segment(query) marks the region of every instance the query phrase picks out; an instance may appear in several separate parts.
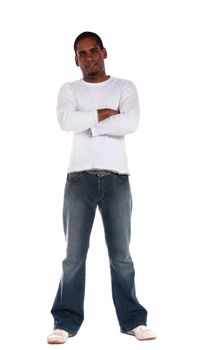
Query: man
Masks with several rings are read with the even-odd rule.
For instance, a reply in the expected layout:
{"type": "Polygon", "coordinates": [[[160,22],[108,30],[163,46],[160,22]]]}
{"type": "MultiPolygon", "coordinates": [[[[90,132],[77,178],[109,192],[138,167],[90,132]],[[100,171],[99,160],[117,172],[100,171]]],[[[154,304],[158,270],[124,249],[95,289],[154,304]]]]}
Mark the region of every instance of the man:
{"type": "Polygon", "coordinates": [[[57,111],[58,118],[61,128],[65,131],[74,133],[64,198],[63,219],[65,235],[67,242],[67,253],[63,265],[63,272],[56,297],[51,311],[54,318],[54,330],[47,340],[49,344],[61,344],[66,342],[67,338],[76,335],[84,319],[84,311],[83,307],[85,286],[85,266],[91,232],[97,206],[102,217],[109,257],[112,283],[112,294],[121,332],[135,336],[139,340],[155,339],[156,335],[146,327],[147,311],[139,302],[135,294],[134,273],[134,268],[129,249],[131,225],[132,198],[129,180],[129,172],[125,148],[125,135],[133,132],[138,128],[139,110],[137,92],[132,82],[108,76],[105,71],[104,59],[108,56],[101,39],[97,34],[90,32],[83,32],[74,41],[75,59],[76,64],[82,71],[83,79],[70,83],[66,83],[61,87],[58,98],[57,111]]]}

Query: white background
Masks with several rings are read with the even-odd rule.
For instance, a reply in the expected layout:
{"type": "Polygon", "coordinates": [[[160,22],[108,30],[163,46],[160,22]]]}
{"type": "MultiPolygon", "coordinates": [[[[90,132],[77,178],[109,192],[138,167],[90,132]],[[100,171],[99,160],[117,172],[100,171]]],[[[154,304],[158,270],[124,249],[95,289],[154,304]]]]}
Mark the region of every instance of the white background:
{"type": "Polygon", "coordinates": [[[4,0],[0,6],[0,60],[0,136],[1,166],[0,197],[1,227],[0,258],[1,280],[0,299],[1,349],[47,349],[46,338],[53,328],[53,321],[50,311],[57,289],[61,271],[61,262],[65,254],[65,243],[62,228],[62,204],[71,137],[60,130],[55,113],[58,90],[65,81],[72,81],[81,77],[81,73],[74,63],[73,43],[76,36],[82,31],[89,30],[97,32],[102,38],[108,53],[106,64],[107,74],[132,80],[138,88],[141,111],[140,125],[137,133],[127,136],[127,144],[134,209],[133,213],[131,251],[135,263],[137,295],[149,312],[148,325],[158,333],[158,340],[151,342],[141,343],[134,338],[120,333],[111,297],[109,268],[102,224],[98,210],[93,228],[87,266],[87,281],[85,305],[85,320],[79,334],[62,346],[71,349],[90,348],[163,349],[188,347],[199,348],[199,253],[198,236],[200,232],[199,215],[200,188],[199,183],[199,126],[200,110],[199,105],[200,57],[199,50],[200,14],[195,0],[135,0],[113,1],[21,0],[15,1],[4,0]]]}

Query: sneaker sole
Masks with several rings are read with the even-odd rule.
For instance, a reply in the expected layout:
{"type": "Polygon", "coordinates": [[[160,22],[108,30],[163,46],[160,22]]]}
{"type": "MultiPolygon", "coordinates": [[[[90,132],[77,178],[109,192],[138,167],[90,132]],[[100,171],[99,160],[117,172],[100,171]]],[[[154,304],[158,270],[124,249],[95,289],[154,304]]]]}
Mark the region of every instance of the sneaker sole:
{"type": "Polygon", "coordinates": [[[136,339],[140,341],[144,341],[155,340],[157,338],[155,337],[148,338],[142,339],[138,339],[136,336],[136,339]]]}
{"type": "Polygon", "coordinates": [[[53,345],[65,344],[67,342],[65,341],[61,342],[57,341],[47,341],[48,344],[53,345]]]}
{"type": "Polygon", "coordinates": [[[64,344],[67,343],[65,341],[63,342],[62,343],[57,341],[51,342],[48,341],[47,343],[50,345],[58,345],[61,344],[59,345],[64,344]]]}
{"type": "Polygon", "coordinates": [[[151,337],[143,339],[140,339],[136,337],[136,335],[130,332],[122,332],[125,334],[132,336],[134,336],[137,340],[142,341],[154,340],[158,338],[155,336],[156,337],[151,337]]]}

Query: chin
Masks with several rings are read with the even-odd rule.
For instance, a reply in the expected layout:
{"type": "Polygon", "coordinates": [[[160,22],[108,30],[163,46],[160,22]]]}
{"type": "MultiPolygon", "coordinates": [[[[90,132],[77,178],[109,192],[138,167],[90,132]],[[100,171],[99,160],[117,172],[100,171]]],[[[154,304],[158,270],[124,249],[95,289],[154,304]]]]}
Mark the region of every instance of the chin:
{"type": "Polygon", "coordinates": [[[99,75],[95,73],[91,73],[91,74],[86,75],[91,78],[92,77],[97,77],[99,75]]]}
{"type": "Polygon", "coordinates": [[[100,72],[98,71],[94,72],[90,72],[86,75],[89,77],[97,77],[98,76],[100,72]]]}

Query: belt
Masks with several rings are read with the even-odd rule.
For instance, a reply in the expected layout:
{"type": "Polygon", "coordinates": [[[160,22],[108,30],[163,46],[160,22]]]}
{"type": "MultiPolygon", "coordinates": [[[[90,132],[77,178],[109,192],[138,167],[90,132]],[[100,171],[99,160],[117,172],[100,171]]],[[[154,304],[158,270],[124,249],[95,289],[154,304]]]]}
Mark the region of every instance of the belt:
{"type": "Polygon", "coordinates": [[[116,174],[115,173],[110,171],[100,169],[98,170],[89,170],[85,172],[92,174],[93,174],[100,177],[108,175],[116,174]]]}

